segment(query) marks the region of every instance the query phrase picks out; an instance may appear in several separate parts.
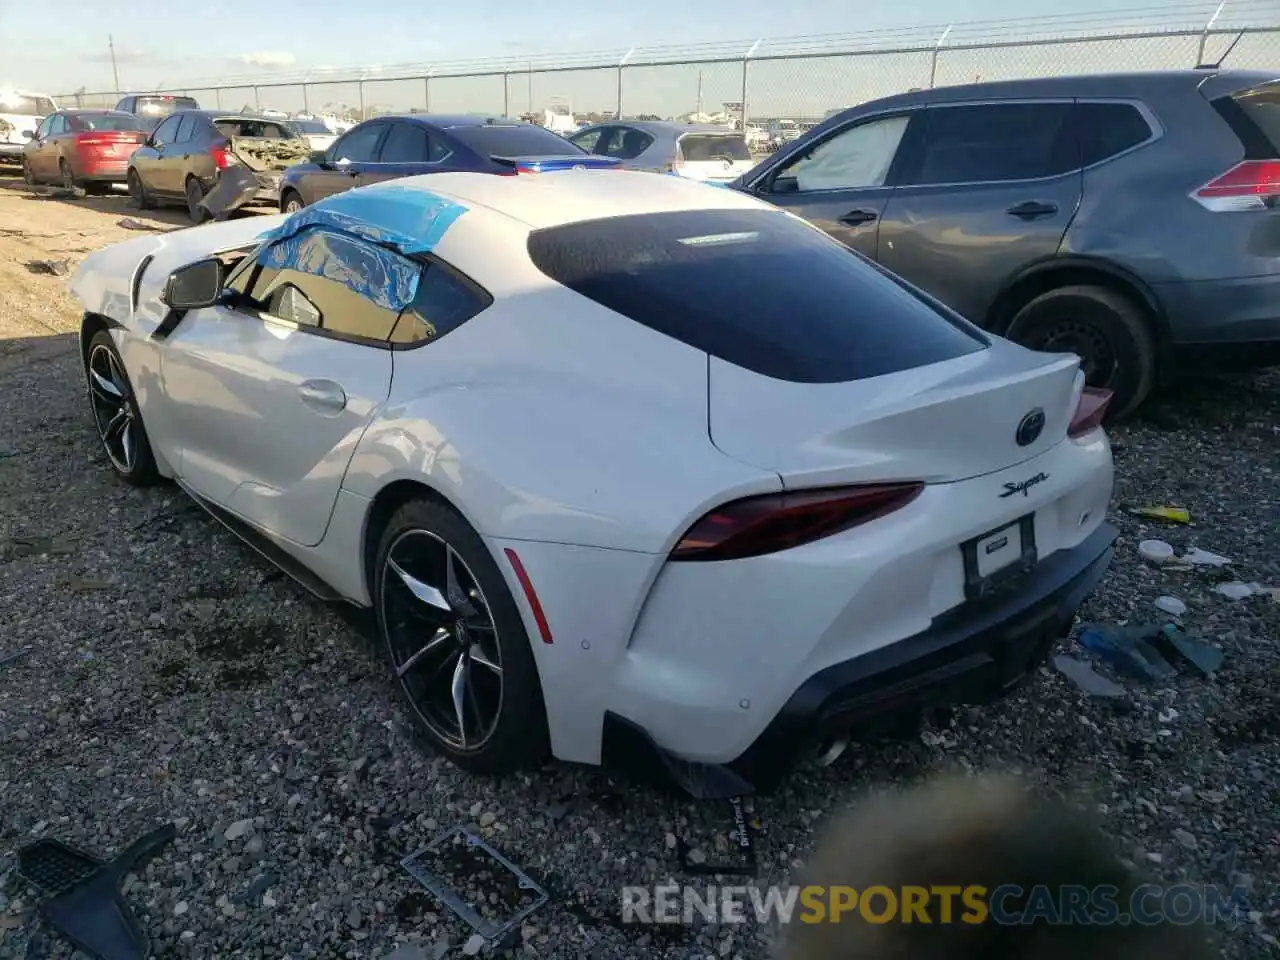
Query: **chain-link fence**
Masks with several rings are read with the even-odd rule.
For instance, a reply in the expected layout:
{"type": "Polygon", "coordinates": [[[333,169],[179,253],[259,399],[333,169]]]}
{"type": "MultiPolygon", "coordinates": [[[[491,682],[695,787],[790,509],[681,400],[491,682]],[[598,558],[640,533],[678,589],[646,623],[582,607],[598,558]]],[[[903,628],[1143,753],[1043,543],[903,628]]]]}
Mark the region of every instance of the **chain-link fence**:
{"type": "MultiPolygon", "coordinates": [[[[1188,68],[1207,63],[1243,69],[1280,70],[1280,25],[1221,27],[1211,20],[1206,28],[1093,31],[1087,35],[1019,39],[1013,21],[1001,26],[970,24],[955,32],[949,27],[927,42],[918,34],[899,44],[885,37],[850,38],[843,51],[810,50],[803,40],[755,42],[732,55],[720,44],[702,55],[663,59],[662,51],[634,51],[580,63],[490,61],[397,70],[373,68],[287,78],[266,76],[259,80],[149,91],[193,96],[208,109],[303,112],[356,119],[392,112],[474,113],[537,117],[554,105],[586,122],[615,117],[681,119],[693,117],[763,125],[779,119],[814,121],[835,110],[907,90],[973,82],[1071,74],[1188,68]]],[[[56,98],[65,106],[114,106],[122,93],[81,91],[56,98]]]]}

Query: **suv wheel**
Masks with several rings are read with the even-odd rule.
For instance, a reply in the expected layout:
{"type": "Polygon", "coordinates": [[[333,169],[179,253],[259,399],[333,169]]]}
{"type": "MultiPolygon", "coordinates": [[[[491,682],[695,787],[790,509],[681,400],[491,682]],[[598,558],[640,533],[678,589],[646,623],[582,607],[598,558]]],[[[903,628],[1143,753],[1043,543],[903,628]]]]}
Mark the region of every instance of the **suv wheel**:
{"type": "Polygon", "coordinates": [[[1079,355],[1089,385],[1110,390],[1114,396],[1107,418],[1113,422],[1129,415],[1145,400],[1154,385],[1156,369],[1156,344],[1149,320],[1144,310],[1127,296],[1104,287],[1079,285],[1059,288],[1040,295],[1024,306],[1015,316],[1006,334],[1009,339],[1029,348],[1049,352],[1070,352],[1079,355]]]}

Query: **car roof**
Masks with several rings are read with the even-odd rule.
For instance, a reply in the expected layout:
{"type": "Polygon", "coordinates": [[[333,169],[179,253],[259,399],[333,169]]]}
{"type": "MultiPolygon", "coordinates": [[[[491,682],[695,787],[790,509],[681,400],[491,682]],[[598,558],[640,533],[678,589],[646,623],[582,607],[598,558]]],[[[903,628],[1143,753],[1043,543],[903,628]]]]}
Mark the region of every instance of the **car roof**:
{"type": "Polygon", "coordinates": [[[62,108],[57,112],[70,115],[110,115],[126,117],[134,117],[135,115],[124,111],[120,111],[110,108],[62,108]]]}
{"type": "Polygon", "coordinates": [[[363,188],[358,193],[372,198],[377,191],[413,190],[449,200],[465,207],[483,207],[534,229],[582,221],[641,214],[702,209],[778,209],[744,193],[682,177],[623,170],[577,170],[540,174],[496,175],[487,173],[459,172],[436,173],[388,181],[363,188]]]}
{"type": "Polygon", "coordinates": [[[466,128],[492,126],[509,127],[525,127],[533,125],[520,121],[495,115],[412,113],[382,114],[369,119],[383,121],[390,120],[406,122],[446,129],[453,128],[466,128]]]}
{"type": "Polygon", "coordinates": [[[1183,69],[1179,70],[1137,71],[1040,77],[995,81],[987,81],[917,90],[863,103],[848,110],[861,110],[872,105],[879,108],[983,99],[1007,99],[1023,97],[1134,95],[1183,87],[1194,88],[1210,78],[1228,81],[1237,80],[1243,85],[1274,80],[1277,74],[1240,70],[1183,69]]]}
{"type": "Polygon", "coordinates": [[[637,129],[658,137],[666,137],[673,139],[686,134],[709,134],[740,135],[739,131],[720,125],[700,123],[685,123],[672,121],[618,120],[593,122],[589,127],[617,126],[637,129]]]}

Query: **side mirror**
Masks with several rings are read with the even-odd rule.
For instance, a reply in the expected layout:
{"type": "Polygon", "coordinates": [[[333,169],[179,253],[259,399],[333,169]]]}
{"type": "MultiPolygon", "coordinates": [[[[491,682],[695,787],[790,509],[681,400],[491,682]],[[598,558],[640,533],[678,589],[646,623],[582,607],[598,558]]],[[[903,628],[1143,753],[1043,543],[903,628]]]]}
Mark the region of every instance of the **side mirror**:
{"type": "Polygon", "coordinates": [[[160,300],[168,306],[177,310],[188,310],[209,307],[217,303],[222,293],[225,276],[225,268],[222,262],[215,258],[209,258],[179,267],[170,274],[160,300]]]}
{"type": "Polygon", "coordinates": [[[28,140],[35,139],[36,135],[35,130],[25,130],[21,131],[21,135],[28,140]]]}
{"type": "Polygon", "coordinates": [[[311,150],[309,157],[310,162],[322,167],[328,167],[328,152],[325,150],[311,150]]]}

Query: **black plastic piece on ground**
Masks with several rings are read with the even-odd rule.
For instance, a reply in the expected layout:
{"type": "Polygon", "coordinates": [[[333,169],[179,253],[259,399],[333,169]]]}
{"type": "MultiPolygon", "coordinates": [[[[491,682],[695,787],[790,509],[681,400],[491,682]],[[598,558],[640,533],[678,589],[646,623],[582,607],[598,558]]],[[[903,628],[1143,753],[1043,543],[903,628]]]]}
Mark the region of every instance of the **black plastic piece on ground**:
{"type": "MultiPolygon", "coordinates": [[[[122,899],[120,886],[125,876],[150,859],[176,836],[176,829],[171,822],[141,837],[109,862],[101,863],[86,879],[45,901],[40,908],[41,915],[76,947],[100,960],[143,960],[150,955],[151,945],[147,935],[122,899]]],[[[66,854],[78,855],[81,866],[95,858],[58,844],[63,861],[47,872],[54,880],[74,862],[66,854]]],[[[45,868],[54,861],[45,848],[45,868]]]]}
{"type": "Polygon", "coordinates": [[[102,865],[102,861],[91,855],[53,839],[43,839],[18,850],[18,872],[24,879],[50,896],[56,896],[82,883],[93,875],[102,865]]]}
{"type": "Polygon", "coordinates": [[[614,713],[606,711],[603,724],[602,745],[602,766],[643,783],[668,789],[675,788],[698,800],[728,799],[752,793],[754,789],[750,783],[724,766],[691,762],[671,755],[659,747],[641,726],[614,713]]]}
{"type": "Polygon", "coordinates": [[[689,859],[690,848],[684,839],[678,837],[678,855],[682,872],[693,875],[715,875],[756,876],[758,871],[752,827],[746,815],[741,797],[730,797],[728,801],[734,821],[734,833],[738,843],[738,847],[743,856],[743,862],[735,863],[695,863],[689,859]]]}

